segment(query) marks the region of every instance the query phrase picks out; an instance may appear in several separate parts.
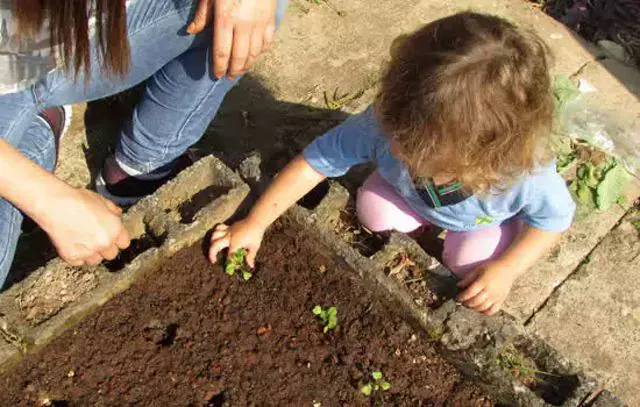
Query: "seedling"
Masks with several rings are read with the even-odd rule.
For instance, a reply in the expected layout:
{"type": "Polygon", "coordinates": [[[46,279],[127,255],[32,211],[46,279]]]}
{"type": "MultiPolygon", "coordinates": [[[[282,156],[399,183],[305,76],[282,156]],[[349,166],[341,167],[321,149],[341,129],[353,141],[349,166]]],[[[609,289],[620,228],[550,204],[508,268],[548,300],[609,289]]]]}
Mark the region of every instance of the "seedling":
{"type": "Polygon", "coordinates": [[[237,274],[241,276],[241,277],[245,282],[252,278],[253,275],[246,263],[247,250],[245,248],[241,248],[232,253],[228,255],[227,260],[225,266],[225,273],[230,276],[233,276],[237,274]]]}
{"type": "Polygon", "coordinates": [[[325,90],[324,94],[324,98],[326,107],[332,110],[339,110],[347,104],[360,98],[364,94],[364,90],[361,90],[355,93],[356,94],[347,93],[340,95],[337,87],[331,97],[325,90]]]}
{"type": "Polygon", "coordinates": [[[360,388],[361,393],[366,396],[371,396],[372,393],[379,391],[387,391],[391,388],[391,384],[388,381],[384,380],[384,374],[380,371],[373,371],[370,376],[371,379],[360,388]]]}
{"type": "Polygon", "coordinates": [[[326,308],[316,305],[312,310],[313,314],[317,316],[322,322],[324,326],[323,331],[326,334],[330,330],[334,330],[337,326],[337,307],[330,307],[326,308]]]}

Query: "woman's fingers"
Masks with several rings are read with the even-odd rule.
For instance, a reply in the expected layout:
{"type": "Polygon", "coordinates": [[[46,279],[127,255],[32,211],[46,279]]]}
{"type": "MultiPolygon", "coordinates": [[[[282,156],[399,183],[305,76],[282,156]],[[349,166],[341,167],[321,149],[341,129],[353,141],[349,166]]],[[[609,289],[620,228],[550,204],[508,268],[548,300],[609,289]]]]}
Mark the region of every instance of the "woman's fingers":
{"type": "Polygon", "coordinates": [[[249,53],[243,69],[245,72],[252,68],[258,58],[264,50],[263,47],[264,42],[263,39],[264,35],[264,31],[261,26],[253,29],[253,31],[251,35],[249,53]]]}
{"type": "Polygon", "coordinates": [[[233,44],[231,52],[231,57],[228,72],[229,79],[234,79],[245,72],[245,67],[249,54],[251,43],[252,27],[247,23],[236,24],[233,33],[233,44]]]}
{"type": "Polygon", "coordinates": [[[95,266],[101,263],[103,259],[101,255],[97,254],[95,254],[90,257],[86,259],[85,258],[85,263],[91,266],[95,266]]]}
{"type": "Polygon", "coordinates": [[[114,259],[118,256],[119,250],[119,249],[116,245],[112,245],[112,246],[106,249],[101,251],[100,254],[105,260],[109,261],[114,259]]]}
{"type": "Polygon", "coordinates": [[[200,0],[199,2],[193,19],[187,28],[187,33],[194,35],[200,33],[206,26],[211,20],[213,16],[213,8],[214,0],[200,0]]]}
{"type": "Polygon", "coordinates": [[[229,68],[229,62],[231,55],[234,38],[234,20],[228,5],[223,1],[215,1],[213,40],[213,57],[214,75],[218,78],[222,78],[227,72],[229,68]]]}

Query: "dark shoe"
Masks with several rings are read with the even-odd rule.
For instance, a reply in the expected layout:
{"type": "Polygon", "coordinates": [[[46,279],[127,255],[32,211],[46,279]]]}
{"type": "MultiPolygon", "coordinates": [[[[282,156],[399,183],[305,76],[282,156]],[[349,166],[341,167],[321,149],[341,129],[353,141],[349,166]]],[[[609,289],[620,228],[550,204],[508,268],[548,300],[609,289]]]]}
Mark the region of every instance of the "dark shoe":
{"type": "Polygon", "coordinates": [[[64,106],[62,107],[52,107],[39,112],[39,117],[45,121],[52,131],[55,139],[56,153],[56,162],[57,164],[60,144],[64,136],[70,125],[72,113],[70,106],[64,106]]]}
{"type": "Polygon", "coordinates": [[[196,161],[188,151],[170,164],[158,170],[153,171],[159,175],[154,177],[154,173],[137,176],[130,175],[119,165],[114,156],[111,156],[107,158],[100,174],[96,180],[96,192],[120,206],[131,206],[143,198],[153,193],[159,188],[174,177],[180,172],[194,163],[196,161]]]}

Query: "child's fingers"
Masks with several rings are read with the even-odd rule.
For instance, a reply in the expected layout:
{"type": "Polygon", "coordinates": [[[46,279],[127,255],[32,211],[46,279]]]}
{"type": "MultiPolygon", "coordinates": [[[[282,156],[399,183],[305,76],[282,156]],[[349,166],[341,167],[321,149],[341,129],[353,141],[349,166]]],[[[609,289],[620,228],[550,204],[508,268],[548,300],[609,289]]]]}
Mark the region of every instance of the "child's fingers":
{"type": "Polygon", "coordinates": [[[228,228],[223,229],[221,230],[217,228],[216,228],[212,234],[211,238],[211,242],[222,238],[228,234],[228,228]]]}
{"type": "Polygon", "coordinates": [[[248,253],[246,259],[246,261],[250,268],[255,268],[255,260],[257,253],[258,248],[254,246],[255,247],[252,247],[248,248],[248,253]]]}
{"type": "Polygon", "coordinates": [[[230,237],[227,235],[224,236],[217,239],[212,239],[212,243],[209,250],[209,258],[212,264],[216,264],[216,258],[219,252],[224,249],[230,246],[230,237]]]}
{"type": "Polygon", "coordinates": [[[489,296],[485,291],[481,291],[476,295],[465,302],[463,303],[467,306],[471,308],[477,309],[480,305],[488,301],[489,300],[489,296]]]}
{"type": "Polygon", "coordinates": [[[473,270],[475,271],[470,272],[464,276],[462,280],[457,283],[457,286],[461,288],[465,288],[472,284],[476,279],[477,279],[478,275],[477,271],[473,270]]]}
{"type": "Polygon", "coordinates": [[[477,295],[484,289],[483,285],[476,282],[475,282],[460,294],[458,295],[457,300],[460,302],[465,302],[473,298],[477,295]]]}
{"type": "Polygon", "coordinates": [[[490,300],[486,300],[485,302],[475,307],[475,308],[478,312],[487,313],[487,311],[495,304],[490,300]]]}
{"type": "Polygon", "coordinates": [[[486,314],[490,316],[495,314],[499,312],[501,308],[502,304],[500,303],[495,303],[497,304],[493,304],[487,311],[486,314]]]}

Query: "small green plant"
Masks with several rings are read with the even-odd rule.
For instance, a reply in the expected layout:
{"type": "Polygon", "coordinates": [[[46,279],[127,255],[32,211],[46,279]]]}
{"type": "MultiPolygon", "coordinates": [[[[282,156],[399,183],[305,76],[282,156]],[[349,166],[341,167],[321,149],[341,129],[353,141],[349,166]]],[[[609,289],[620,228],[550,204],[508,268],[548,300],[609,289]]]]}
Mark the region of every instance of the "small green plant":
{"type": "Polygon", "coordinates": [[[632,226],[639,232],[640,232],[640,219],[636,220],[631,221],[632,226]]]}
{"type": "Polygon", "coordinates": [[[225,267],[225,273],[230,276],[233,276],[237,274],[241,276],[244,281],[247,281],[252,278],[253,275],[246,263],[247,250],[245,248],[241,248],[227,256],[225,267]]]}
{"type": "Polygon", "coordinates": [[[360,90],[354,94],[347,93],[340,95],[337,87],[331,97],[325,90],[324,95],[324,99],[326,107],[332,110],[338,110],[340,109],[349,103],[358,99],[363,96],[365,90],[360,90]]]}
{"type": "Polygon", "coordinates": [[[326,333],[330,330],[334,330],[337,326],[337,307],[330,307],[326,308],[316,305],[312,310],[313,314],[317,316],[322,322],[324,326],[323,328],[323,332],[326,333]]]}
{"type": "Polygon", "coordinates": [[[369,396],[373,393],[381,390],[384,391],[388,391],[391,387],[390,382],[384,380],[384,374],[380,371],[373,371],[370,376],[370,380],[366,383],[360,388],[360,392],[365,396],[369,396]]]}

